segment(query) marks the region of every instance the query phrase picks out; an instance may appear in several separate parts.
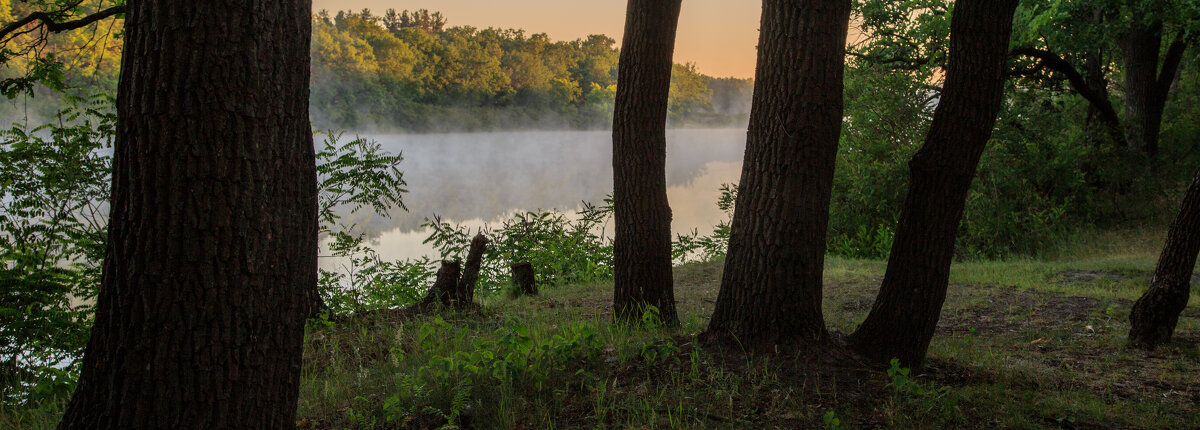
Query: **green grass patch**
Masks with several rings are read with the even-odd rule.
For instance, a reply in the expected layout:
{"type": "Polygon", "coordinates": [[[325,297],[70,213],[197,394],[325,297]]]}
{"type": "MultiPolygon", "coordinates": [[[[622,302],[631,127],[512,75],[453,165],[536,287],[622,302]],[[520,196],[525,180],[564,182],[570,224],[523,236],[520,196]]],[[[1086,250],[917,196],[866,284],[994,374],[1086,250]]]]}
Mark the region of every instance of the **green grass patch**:
{"type": "MultiPolygon", "coordinates": [[[[446,314],[400,323],[379,322],[317,328],[309,332],[300,414],[302,428],[711,428],[1009,427],[1018,428],[1108,427],[1181,428],[1200,427],[1200,356],[1195,345],[1200,333],[1200,313],[1189,307],[1180,322],[1176,343],[1150,353],[1124,348],[1129,307],[1147,285],[1158,244],[1113,247],[1111,254],[1077,251],[1044,260],[966,262],[954,265],[949,292],[926,372],[918,375],[899,368],[884,373],[777,355],[760,356],[699,346],[694,335],[704,329],[716,299],[723,262],[691,263],[676,268],[676,294],[683,326],[676,329],[611,324],[611,284],[599,283],[565,286],[515,300],[499,295],[483,299],[483,311],[467,314],[446,314]]],[[[850,332],[869,311],[887,263],[830,257],[826,267],[825,313],[832,331],[850,332]]]]}

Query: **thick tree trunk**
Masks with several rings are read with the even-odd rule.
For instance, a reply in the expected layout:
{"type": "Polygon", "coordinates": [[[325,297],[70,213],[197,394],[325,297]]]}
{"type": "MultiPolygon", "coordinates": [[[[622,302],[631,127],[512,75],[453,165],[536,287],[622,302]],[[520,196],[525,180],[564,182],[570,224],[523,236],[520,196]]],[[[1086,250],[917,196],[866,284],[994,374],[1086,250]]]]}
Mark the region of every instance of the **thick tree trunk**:
{"type": "Polygon", "coordinates": [[[675,36],[681,0],[629,0],[621,55],[613,125],[614,209],[614,313],[617,320],[639,321],[646,306],[656,306],[664,323],[674,325],[678,323],[674,300],[671,252],[671,214],[666,192],[665,165],[665,126],[675,36]]]}
{"type": "Polygon", "coordinates": [[[1187,305],[1191,288],[1190,282],[1200,250],[1200,169],[1198,169],[1187,191],[1178,214],[1171,226],[1149,289],[1134,305],[1130,317],[1131,327],[1128,340],[1132,346],[1149,349],[1170,341],[1180,315],[1187,305]]]}
{"type": "Polygon", "coordinates": [[[511,271],[512,281],[515,286],[515,293],[517,296],[524,295],[538,295],[535,279],[535,275],[531,263],[527,262],[519,262],[511,266],[511,271]]]}
{"type": "Polygon", "coordinates": [[[317,278],[317,209],[314,149],[308,115],[311,3],[299,1],[196,1],[146,0],[129,3],[125,24],[125,44],[117,101],[118,116],[108,245],[92,334],[83,360],[82,375],[59,428],[294,428],[304,324],[317,278]]]}
{"type": "Polygon", "coordinates": [[[926,142],[909,163],[911,182],[901,214],[881,290],[867,319],[850,337],[851,346],[874,362],[884,363],[898,357],[905,366],[920,367],[937,323],[946,293],[956,234],[977,164],[993,129],[1002,99],[1007,47],[1017,0],[959,0],[955,4],[951,27],[950,51],[944,92],[935,113],[926,142]]]}
{"type": "Polygon", "coordinates": [[[707,335],[718,338],[732,337],[747,347],[764,350],[823,341],[828,337],[821,312],[823,262],[833,173],[843,113],[842,97],[844,54],[850,7],[849,0],[764,0],[752,110],[743,167],[721,288],[707,335]]]}
{"type": "Polygon", "coordinates": [[[1125,121],[1126,141],[1131,149],[1141,151],[1153,156],[1158,153],[1158,136],[1167,93],[1158,91],[1158,70],[1162,39],[1162,22],[1147,24],[1134,18],[1123,40],[1125,75],[1125,121]]]}

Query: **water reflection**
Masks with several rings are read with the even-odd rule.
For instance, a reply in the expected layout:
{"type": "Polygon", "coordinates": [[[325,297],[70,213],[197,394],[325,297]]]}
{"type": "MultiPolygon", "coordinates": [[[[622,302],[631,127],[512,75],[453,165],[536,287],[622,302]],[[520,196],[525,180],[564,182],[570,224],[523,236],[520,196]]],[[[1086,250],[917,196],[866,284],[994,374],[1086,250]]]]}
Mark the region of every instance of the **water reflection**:
{"type": "MultiPolygon", "coordinates": [[[[362,135],[378,142],[389,152],[404,154],[401,166],[410,191],[402,197],[410,211],[395,210],[390,219],[365,211],[344,220],[356,224],[375,240],[374,246],[385,259],[413,258],[430,254],[431,248],[420,243],[429,233],[419,228],[424,219],[437,214],[448,221],[474,227],[495,222],[516,211],[541,209],[576,210],[581,201],[600,202],[612,188],[611,135],[608,131],[546,131],[413,135],[362,135]]],[[[725,216],[715,206],[719,184],[738,181],[745,136],[744,129],[688,129],[668,131],[667,168],[668,195],[673,213],[673,229],[677,232],[689,232],[695,229],[706,235],[725,216]]]]}

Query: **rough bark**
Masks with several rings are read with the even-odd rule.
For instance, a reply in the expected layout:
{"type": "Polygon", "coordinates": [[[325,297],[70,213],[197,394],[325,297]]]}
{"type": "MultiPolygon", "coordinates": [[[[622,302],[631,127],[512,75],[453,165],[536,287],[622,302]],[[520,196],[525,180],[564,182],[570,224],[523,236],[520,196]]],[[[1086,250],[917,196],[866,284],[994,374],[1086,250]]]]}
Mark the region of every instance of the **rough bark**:
{"type": "Polygon", "coordinates": [[[108,244],[92,334],[83,359],[81,378],[59,428],[294,428],[304,323],[317,277],[317,212],[315,156],[308,114],[311,5],[301,1],[189,1],[147,0],[129,3],[125,24],[125,43],[117,100],[117,127],[108,244]]]}
{"type": "Polygon", "coordinates": [[[905,366],[920,368],[935,329],[946,294],[956,235],[968,191],[981,155],[991,134],[1002,99],[1007,47],[1017,0],[959,0],[955,5],[951,26],[950,52],[944,93],[937,108],[925,143],[910,162],[910,186],[901,214],[881,290],[866,321],[850,336],[851,345],[871,361],[881,364],[898,357],[905,366]]]}
{"type": "Polygon", "coordinates": [[[671,252],[671,211],[667,200],[665,170],[665,126],[675,37],[681,0],[629,0],[623,41],[620,54],[618,83],[614,109],[613,135],[614,201],[614,317],[619,320],[639,322],[646,306],[656,306],[664,323],[674,325],[678,323],[674,300],[671,252]]]}
{"type": "Polygon", "coordinates": [[[1129,335],[1129,342],[1131,346],[1147,349],[1152,349],[1159,345],[1170,341],[1181,313],[1186,307],[1189,300],[1191,287],[1190,283],[1200,249],[1200,169],[1198,169],[1187,191],[1178,214],[1169,229],[1166,241],[1149,288],[1134,305],[1130,317],[1131,328],[1129,335]]]}
{"type": "Polygon", "coordinates": [[[471,242],[464,271],[458,283],[458,294],[463,297],[468,304],[472,302],[475,289],[482,263],[483,255],[489,242],[486,236],[480,233],[475,236],[471,242]]]}
{"type": "Polygon", "coordinates": [[[515,286],[514,292],[517,296],[524,295],[537,295],[538,292],[535,281],[535,274],[531,263],[527,262],[519,262],[511,266],[512,280],[515,286]]]}
{"type": "Polygon", "coordinates": [[[764,0],[763,7],[753,102],[744,161],[720,292],[707,334],[708,338],[732,338],[748,348],[773,351],[778,344],[786,348],[828,339],[821,311],[823,264],[833,172],[843,113],[843,65],[850,6],[848,0],[764,0]]]}

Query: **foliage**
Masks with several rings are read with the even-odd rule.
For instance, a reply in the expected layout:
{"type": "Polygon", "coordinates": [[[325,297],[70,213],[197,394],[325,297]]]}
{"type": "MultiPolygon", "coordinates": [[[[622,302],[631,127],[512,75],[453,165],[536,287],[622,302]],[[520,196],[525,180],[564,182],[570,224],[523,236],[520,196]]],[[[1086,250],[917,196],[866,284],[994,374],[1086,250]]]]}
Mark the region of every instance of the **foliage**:
{"type": "Polygon", "coordinates": [[[690,261],[709,261],[724,257],[728,248],[731,225],[737,197],[737,184],[724,183],[719,187],[720,195],[716,204],[719,209],[726,214],[726,218],[718,223],[710,235],[702,236],[695,229],[689,234],[677,234],[675,239],[672,243],[672,258],[677,263],[684,263],[690,261]]]}
{"type": "MultiPolygon", "coordinates": [[[[586,202],[572,215],[546,210],[519,212],[504,220],[495,228],[484,226],[481,231],[492,240],[484,256],[477,288],[481,290],[497,290],[508,284],[510,265],[522,261],[530,262],[533,267],[537,284],[542,287],[573,283],[606,280],[612,278],[612,238],[605,235],[605,229],[612,216],[611,198],[606,198],[603,205],[597,206],[586,202]]],[[[433,245],[443,259],[455,259],[465,255],[471,239],[471,232],[465,227],[448,223],[435,216],[432,220],[427,219],[423,227],[431,229],[425,243],[433,245]]]]}
{"type": "MultiPolygon", "coordinates": [[[[418,327],[413,348],[428,357],[414,373],[401,376],[398,391],[384,402],[385,419],[389,422],[410,423],[421,412],[432,412],[456,426],[466,406],[473,401],[472,392],[475,385],[496,385],[510,389],[517,389],[535,396],[552,395],[558,380],[584,377],[582,384],[588,384],[591,371],[598,365],[603,345],[595,328],[578,321],[546,337],[532,337],[529,327],[515,320],[508,320],[493,332],[493,336],[471,339],[468,327],[455,327],[439,317],[418,327]],[[445,404],[429,395],[438,391],[454,393],[445,404]],[[446,346],[468,343],[472,346],[465,350],[455,350],[446,346]]],[[[404,349],[394,348],[392,352],[401,361],[407,353],[404,349]]]]}
{"type": "MultiPolygon", "coordinates": [[[[414,131],[481,130],[518,127],[601,128],[609,126],[615,88],[618,56],[614,39],[599,34],[572,41],[552,42],[545,33],[526,34],[525,30],[445,26],[445,17],[428,11],[398,12],[389,9],[382,18],[367,11],[318,12],[313,19],[313,122],[325,127],[387,128],[414,131]]],[[[741,122],[748,111],[748,80],[727,79],[713,86],[713,78],[698,73],[693,65],[675,65],[670,96],[670,117],[673,124],[729,124],[741,122]],[[723,101],[722,109],[715,109],[711,101],[716,98],[723,101]]]]}
{"type": "MultiPolygon", "coordinates": [[[[123,19],[119,15],[77,29],[58,33],[49,33],[32,23],[0,40],[0,93],[10,99],[19,98],[22,103],[11,103],[0,105],[0,115],[12,117],[54,118],[60,110],[70,107],[71,103],[58,97],[59,92],[76,97],[84,97],[89,94],[111,94],[115,92],[122,45],[123,19]]],[[[46,12],[60,22],[77,19],[107,8],[123,4],[125,0],[35,0],[31,1],[0,0],[0,23],[9,23],[35,12],[46,12]]]]}
{"type": "MultiPolygon", "coordinates": [[[[115,116],[111,98],[98,97],[72,100],[74,104],[60,112],[55,122],[33,128],[18,122],[0,133],[0,283],[0,361],[0,399],[34,402],[52,401],[70,392],[88,334],[105,250],[115,116]]],[[[384,307],[415,301],[419,294],[415,288],[430,277],[425,264],[384,261],[353,232],[354,226],[341,223],[342,215],[368,208],[383,216],[394,206],[403,207],[404,179],[398,167],[403,158],[383,152],[378,144],[360,138],[339,145],[340,133],[329,132],[318,151],[320,230],[329,240],[330,255],[342,259],[342,270],[322,270],[319,285],[322,296],[331,312],[384,307]]]]}
{"type": "Polygon", "coordinates": [[[316,155],[317,160],[320,233],[326,237],[327,258],[332,258],[335,269],[325,268],[319,269],[318,287],[326,312],[337,315],[372,309],[387,308],[417,301],[420,297],[419,287],[432,277],[429,259],[414,261],[384,261],[367,242],[363,233],[355,233],[355,225],[342,222],[343,215],[352,215],[366,208],[383,217],[388,217],[393,207],[406,209],[401,196],[407,191],[402,172],[397,168],[403,159],[401,155],[384,152],[378,143],[358,137],[341,145],[341,132],[328,131],[316,155]]]}
{"type": "MultiPolygon", "coordinates": [[[[1194,141],[1194,121],[1185,120],[1197,109],[1187,101],[1197,97],[1196,74],[1186,67],[1169,95],[1161,142],[1163,156],[1156,160],[1111,143],[1083,98],[1066,90],[1066,79],[1017,56],[997,125],[977,170],[960,227],[956,249],[957,258],[987,258],[1038,254],[1087,226],[1109,227],[1155,219],[1170,211],[1167,190],[1175,190],[1200,160],[1194,141]]],[[[906,192],[909,160],[922,143],[939,97],[953,5],[941,0],[898,2],[859,0],[853,3],[866,35],[853,41],[846,83],[846,112],[832,199],[828,249],[832,254],[883,259],[890,250],[892,236],[906,192]]],[[[1080,63],[1095,48],[1117,53],[1117,39],[1130,20],[1129,12],[1154,2],[1133,2],[1126,4],[1050,0],[1023,2],[1016,15],[1013,47],[1028,46],[1059,51],[1068,62],[1080,63]],[[1093,18],[1098,6],[1111,15],[1097,23],[1093,18]]],[[[1144,19],[1165,19],[1166,36],[1186,34],[1195,23],[1194,5],[1173,4],[1174,17],[1163,17],[1161,11],[1146,12],[1144,19]]],[[[1120,75],[1120,63],[1106,60],[1103,73],[1120,75]]]]}
{"type": "Polygon", "coordinates": [[[888,378],[892,381],[888,384],[892,390],[892,406],[897,409],[905,410],[903,417],[916,423],[928,423],[933,422],[946,424],[953,423],[961,424],[963,417],[958,405],[960,398],[947,386],[931,389],[926,388],[911,376],[911,369],[901,367],[899,359],[893,358],[890,362],[890,366],[886,371],[888,378]]]}
{"type": "Polygon", "coordinates": [[[342,133],[329,131],[316,155],[318,162],[317,170],[319,181],[319,217],[322,233],[330,233],[341,218],[340,212],[352,214],[368,206],[377,214],[387,218],[390,208],[397,207],[407,210],[400,197],[407,191],[403,175],[398,166],[403,159],[401,154],[393,155],[382,151],[378,143],[361,138],[357,138],[339,146],[342,133]]]}
{"type": "Polygon", "coordinates": [[[0,284],[0,371],[0,400],[38,402],[43,398],[70,393],[73,372],[88,336],[91,307],[97,292],[106,233],[106,207],[112,159],[106,153],[111,149],[115,118],[111,98],[97,97],[85,100],[74,100],[75,104],[61,111],[54,122],[33,128],[18,122],[0,133],[0,284]]]}

